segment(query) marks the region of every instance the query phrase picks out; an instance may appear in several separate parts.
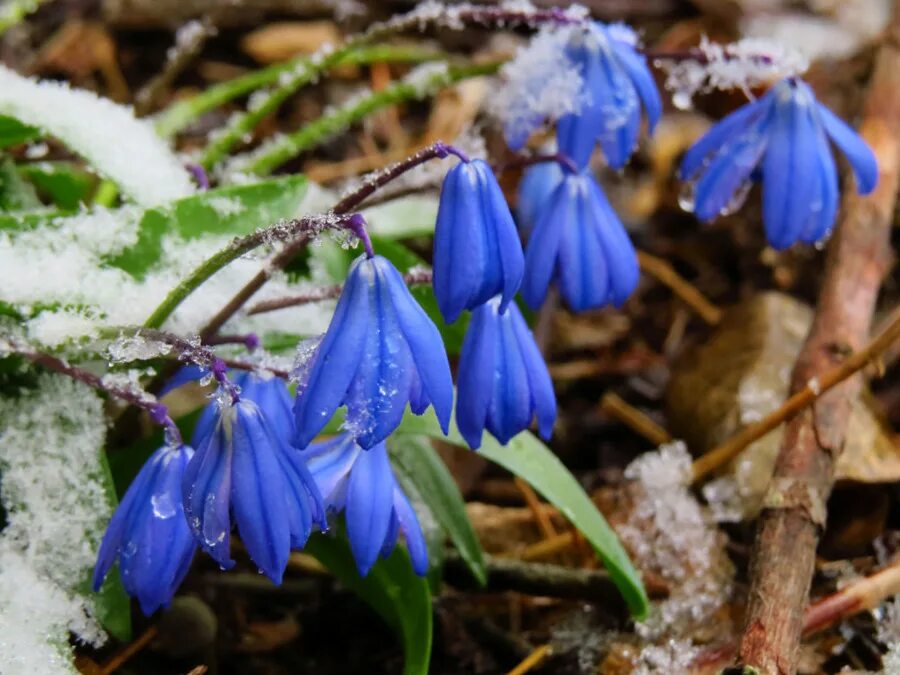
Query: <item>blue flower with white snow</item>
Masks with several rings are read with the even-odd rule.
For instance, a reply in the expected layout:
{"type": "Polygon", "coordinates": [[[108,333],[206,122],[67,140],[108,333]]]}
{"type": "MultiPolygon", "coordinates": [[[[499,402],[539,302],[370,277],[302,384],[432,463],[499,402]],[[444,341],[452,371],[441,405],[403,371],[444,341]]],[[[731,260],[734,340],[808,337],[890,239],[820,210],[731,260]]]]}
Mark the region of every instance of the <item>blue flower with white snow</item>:
{"type": "Polygon", "coordinates": [[[532,418],[536,416],[540,433],[546,440],[550,437],[556,416],[556,400],[549,372],[532,334],[514,302],[503,311],[498,296],[475,310],[464,340],[459,363],[456,420],[460,432],[472,449],[479,449],[485,428],[503,444],[531,424],[532,418]]]}
{"type": "Polygon", "coordinates": [[[512,300],[521,282],[524,265],[524,256],[513,218],[491,168],[485,161],[476,159],[460,162],[447,173],[443,182],[435,229],[433,259],[433,286],[439,308],[448,324],[454,322],[464,309],[472,309],[500,293],[504,307],[512,300]]]}
{"type": "Polygon", "coordinates": [[[232,516],[249,555],[263,573],[275,583],[280,584],[290,550],[305,545],[314,523],[325,529],[324,510],[318,490],[298,451],[285,443],[284,433],[273,430],[261,408],[250,399],[241,397],[237,400],[217,401],[214,419],[205,440],[199,444],[196,453],[186,468],[182,488],[185,513],[192,531],[202,547],[225,569],[235,565],[230,556],[230,537],[232,516]]]}
{"type": "Polygon", "coordinates": [[[587,171],[579,174],[567,173],[540,210],[534,229],[527,244],[525,270],[521,291],[527,304],[536,310],[542,304],[552,281],[556,279],[562,296],[571,309],[578,311],[601,307],[610,303],[620,307],[634,290],[640,277],[636,252],[621,222],[594,178],[587,171]]]}
{"type": "Polygon", "coordinates": [[[344,512],[348,537],[353,555],[361,576],[366,576],[380,556],[387,557],[394,550],[401,530],[404,535],[414,571],[421,576],[428,571],[428,559],[426,543],[415,512],[393,473],[385,444],[381,441],[365,451],[347,434],[312,445],[302,454],[319,487],[329,512],[344,512]]]}
{"type": "Polygon", "coordinates": [[[325,426],[339,406],[347,406],[345,426],[365,450],[386,439],[399,424],[408,402],[414,414],[421,414],[432,404],[445,434],[448,428],[453,398],[452,380],[447,356],[438,329],[412,296],[397,269],[382,256],[363,254],[353,263],[329,327],[318,346],[299,383],[294,405],[295,429],[294,446],[304,449],[325,426]]]}
{"type": "Polygon", "coordinates": [[[799,241],[812,244],[827,235],[834,223],[839,201],[838,177],[829,139],[845,154],[854,172],[858,191],[865,195],[875,188],[878,178],[878,167],[874,154],[862,138],[816,99],[810,87],[800,79],[791,77],[779,82],[760,98],[745,105],[716,124],[685,154],[680,170],[681,178],[694,182],[693,210],[701,221],[710,221],[727,211],[757,173],[761,176],[763,193],[763,220],[768,241],[775,249],[784,249],[799,241]]]}
{"type": "Polygon", "coordinates": [[[566,52],[570,61],[577,66],[582,77],[587,98],[577,111],[562,116],[557,123],[557,138],[559,149],[581,168],[587,167],[595,144],[599,143],[609,166],[618,169],[624,166],[636,147],[640,128],[642,105],[646,113],[649,133],[652,133],[661,115],[662,105],[656,85],[645,58],[636,48],[636,36],[632,30],[621,24],[606,25],[597,22],[573,29],[566,52]]]}
{"type": "Polygon", "coordinates": [[[163,446],[150,457],[131,484],[112,517],[101,544],[93,576],[93,588],[95,592],[99,590],[109,570],[118,558],[122,584],[129,595],[137,598],[144,614],[148,616],[160,608],[168,605],[187,573],[197,547],[185,517],[181,497],[181,487],[186,465],[193,455],[193,450],[186,446],[175,447],[163,446]]]}

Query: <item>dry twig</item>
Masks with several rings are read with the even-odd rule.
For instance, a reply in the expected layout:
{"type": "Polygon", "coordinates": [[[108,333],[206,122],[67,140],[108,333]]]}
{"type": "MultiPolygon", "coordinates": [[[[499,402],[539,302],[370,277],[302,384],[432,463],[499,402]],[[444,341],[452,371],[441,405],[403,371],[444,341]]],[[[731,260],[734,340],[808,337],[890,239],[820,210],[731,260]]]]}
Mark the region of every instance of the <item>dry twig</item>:
{"type": "MultiPolygon", "coordinates": [[[[815,406],[794,417],[787,426],[758,527],[750,571],[751,583],[744,631],[738,653],[739,662],[763,673],[793,673],[796,669],[799,645],[820,531],[825,521],[825,505],[832,488],[834,460],[844,444],[851,407],[861,388],[861,378],[855,375],[817,399],[815,406]]],[[[879,288],[890,263],[889,239],[897,189],[898,140],[900,136],[900,0],[894,0],[892,25],[879,52],[866,100],[860,132],[877,154],[880,172],[878,188],[869,196],[858,196],[851,185],[845,191],[844,210],[829,247],[824,279],[813,324],[793,370],[792,391],[802,391],[813,378],[820,378],[845,359],[847,355],[861,348],[868,336],[879,288]]]]}

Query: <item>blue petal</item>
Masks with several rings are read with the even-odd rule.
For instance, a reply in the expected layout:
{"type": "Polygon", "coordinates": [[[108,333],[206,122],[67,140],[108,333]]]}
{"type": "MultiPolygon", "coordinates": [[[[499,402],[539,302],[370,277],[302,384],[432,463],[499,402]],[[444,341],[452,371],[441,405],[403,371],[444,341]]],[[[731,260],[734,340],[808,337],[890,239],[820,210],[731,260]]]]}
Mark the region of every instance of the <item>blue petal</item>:
{"type": "Polygon", "coordinates": [[[376,266],[374,282],[370,289],[369,305],[373,310],[364,350],[356,375],[347,394],[346,401],[348,409],[345,426],[364,450],[384,440],[399,424],[403,417],[410,394],[415,373],[409,348],[397,320],[389,289],[391,281],[380,267],[376,266]]]}
{"type": "Polygon", "coordinates": [[[472,160],[478,162],[483,186],[483,202],[482,207],[486,215],[486,229],[493,233],[491,244],[497,249],[491,253],[500,260],[488,260],[488,266],[499,263],[500,279],[499,285],[484,285],[477,304],[482,304],[498,293],[502,293],[501,309],[505,309],[521,285],[524,269],[524,254],[511,212],[490,166],[481,160],[472,160]]]}
{"type": "Polygon", "coordinates": [[[475,167],[466,162],[461,162],[449,170],[443,181],[435,229],[433,259],[433,285],[437,301],[442,314],[449,324],[455,321],[477,291],[484,273],[484,257],[481,250],[484,225],[477,193],[478,175],[475,167]]]}
{"type": "Polygon", "coordinates": [[[832,227],[838,210],[839,192],[837,169],[825,134],[821,129],[817,135],[819,166],[818,180],[813,205],[809,219],[800,234],[800,240],[806,243],[815,243],[828,234],[832,227]]]}
{"type": "Polygon", "coordinates": [[[361,256],[352,266],[345,286],[328,329],[318,348],[305,385],[298,393],[294,404],[295,434],[293,445],[299,448],[305,448],[327,423],[341,404],[354,377],[363,352],[370,315],[368,303],[369,287],[373,282],[374,269],[370,261],[361,256]]]}
{"type": "Polygon", "coordinates": [[[592,177],[587,176],[588,197],[591,205],[591,211],[597,234],[609,272],[610,282],[610,298],[615,306],[620,307],[636,288],[640,274],[636,251],[623,225],[607,200],[601,188],[592,177]]]}
{"type": "Polygon", "coordinates": [[[496,303],[488,303],[474,310],[463,342],[457,374],[457,389],[456,422],[462,436],[473,450],[480,447],[493,389],[493,382],[495,375],[494,360],[497,326],[497,316],[496,303]]]}
{"type": "Polygon", "coordinates": [[[546,440],[550,438],[557,413],[557,405],[552,382],[549,372],[532,334],[517,307],[513,305],[510,309],[510,319],[525,366],[531,398],[531,404],[537,416],[540,434],[546,440]]]}
{"type": "Polygon", "coordinates": [[[563,172],[559,164],[554,162],[542,162],[526,169],[519,184],[516,213],[520,230],[526,234],[532,231],[540,212],[549,201],[551,195],[563,178],[563,172]]]}
{"type": "Polygon", "coordinates": [[[323,499],[314,478],[302,458],[301,451],[282,443],[278,455],[285,480],[287,508],[290,526],[291,544],[292,549],[302,548],[308,539],[314,522],[323,531],[327,529],[326,512],[323,499]]]}
{"type": "Polygon", "coordinates": [[[488,414],[487,427],[500,443],[505,445],[510,439],[528,426],[531,419],[530,395],[525,367],[508,314],[498,316],[498,338],[495,343],[493,394],[488,414]]]}
{"type": "Polygon", "coordinates": [[[621,64],[624,68],[640,97],[646,111],[648,122],[648,132],[652,134],[662,114],[662,104],[655,81],[647,65],[646,58],[635,51],[633,47],[619,41],[612,41],[613,49],[621,64]]]}
{"type": "Polygon", "coordinates": [[[235,564],[230,557],[230,503],[233,449],[231,443],[231,428],[234,422],[234,410],[230,407],[219,410],[213,431],[198,449],[186,467],[182,485],[184,511],[191,529],[201,547],[226,570],[235,564]]]}
{"type": "Polygon", "coordinates": [[[736,137],[719,152],[704,171],[697,182],[695,194],[695,214],[699,220],[706,222],[714,220],[731,202],[736,192],[748,179],[766,150],[767,146],[771,144],[769,130],[773,125],[768,116],[757,120],[736,137]]]}
{"type": "Polygon", "coordinates": [[[207,370],[193,364],[183,366],[168,380],[165,383],[157,395],[160,399],[171,391],[180,387],[189,382],[200,380],[207,374],[207,370]]]}
{"type": "Polygon", "coordinates": [[[286,443],[290,444],[294,435],[294,427],[291,396],[287,384],[281,377],[266,377],[260,374],[250,372],[246,372],[232,379],[241,388],[241,398],[253,401],[264,414],[268,427],[272,432],[286,443]]]}
{"type": "Polygon", "coordinates": [[[602,111],[601,124],[597,137],[609,166],[615,169],[623,168],[636,147],[640,125],[640,107],[634,86],[623,68],[607,54],[600,61],[604,85],[598,90],[592,90],[592,96],[598,99],[594,105],[598,105],[602,111]]]}
{"type": "Polygon", "coordinates": [[[579,67],[584,83],[584,88],[590,95],[590,100],[584,103],[580,111],[562,116],[557,123],[557,143],[560,151],[572,160],[579,169],[587,167],[597,139],[598,131],[604,124],[602,109],[603,90],[606,85],[597,49],[585,44],[567,47],[567,53],[573,64],[579,67]]]}
{"type": "Polygon", "coordinates": [[[735,137],[742,134],[745,129],[766,115],[774,100],[771,91],[764,96],[739,108],[709,129],[685,154],[680,167],[679,176],[682,180],[691,180],[710,155],[718,153],[731,143],[735,137]]]}
{"type": "Polygon", "coordinates": [[[854,172],[857,182],[857,188],[860,194],[870,194],[875,188],[878,181],[878,167],[877,160],[871,148],[860,135],[823,105],[818,102],[817,107],[819,118],[831,140],[837,145],[847,158],[854,172]]]}
{"type": "Polygon", "coordinates": [[[362,450],[348,433],[327,441],[310,445],[307,450],[302,451],[302,456],[308,467],[322,496],[326,509],[338,511],[344,508],[343,489],[358,455],[362,450]]]}
{"type": "Polygon", "coordinates": [[[537,309],[543,302],[557,264],[563,231],[571,226],[572,219],[576,217],[573,203],[576,197],[578,187],[577,178],[568,175],[553,192],[546,206],[542,211],[527,245],[525,260],[525,273],[521,290],[522,296],[531,309],[537,309]]]}
{"type": "Polygon", "coordinates": [[[453,399],[453,389],[449,363],[440,333],[429,317],[413,298],[399,273],[387,260],[376,256],[384,276],[399,324],[407,343],[424,391],[430,399],[445,435],[448,431],[453,399]]]}
{"type": "Polygon", "coordinates": [[[566,221],[559,250],[558,269],[560,293],[571,309],[577,312],[606,304],[610,291],[610,279],[608,263],[599,241],[599,229],[593,203],[587,187],[588,178],[583,175],[571,180],[574,186],[577,180],[577,195],[574,205],[575,215],[566,221]]]}
{"type": "Polygon", "coordinates": [[[386,448],[382,442],[369,450],[361,452],[350,474],[345,515],[349,540],[360,574],[364,576],[368,574],[378,557],[388,532],[393,508],[392,497],[394,483],[386,448]]]}
{"type": "Polygon", "coordinates": [[[258,407],[251,401],[244,399],[235,404],[237,416],[232,432],[234,449],[232,491],[231,497],[235,520],[242,540],[251,558],[265,575],[276,584],[280,584],[290,551],[291,535],[286,506],[285,489],[282,471],[277,454],[279,440],[269,429],[258,407]]]}
{"type": "Polygon", "coordinates": [[[196,448],[201,447],[207,440],[214,430],[218,412],[218,405],[214,400],[204,407],[199,416],[193,430],[191,437],[191,445],[196,448]]]}
{"type": "Polygon", "coordinates": [[[809,217],[811,204],[815,197],[815,190],[819,175],[819,168],[816,161],[816,128],[813,123],[810,106],[793,98],[787,102],[779,104],[772,123],[771,137],[763,162],[763,220],[768,241],[775,249],[783,249],[796,242],[809,217]]]}
{"type": "Polygon", "coordinates": [[[404,534],[413,569],[417,575],[424,576],[428,569],[428,553],[425,539],[415,512],[404,493],[395,485],[393,492],[393,505],[395,515],[404,534]]]}

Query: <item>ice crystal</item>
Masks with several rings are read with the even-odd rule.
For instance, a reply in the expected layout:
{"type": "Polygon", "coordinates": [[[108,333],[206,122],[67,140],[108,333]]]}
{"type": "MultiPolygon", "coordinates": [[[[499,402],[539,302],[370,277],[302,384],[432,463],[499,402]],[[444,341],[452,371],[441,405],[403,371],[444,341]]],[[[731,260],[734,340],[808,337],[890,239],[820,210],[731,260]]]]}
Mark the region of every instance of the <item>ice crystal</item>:
{"type": "Polygon", "coordinates": [[[667,73],[665,85],[672,93],[673,102],[678,108],[687,109],[691,107],[693,98],[696,94],[718,89],[741,89],[751,98],[750,89],[805,72],[809,64],[807,58],[797,51],[784,45],[760,38],[746,38],[731,44],[712,43],[704,36],[698,49],[703,58],[678,60],[658,59],[657,63],[667,73]]]}
{"type": "Polygon", "coordinates": [[[137,120],[131,110],[84,90],[73,89],[64,83],[26,78],[0,64],[0,114],[8,115],[42,128],[46,132],[61,139],[67,146],[87,159],[100,173],[116,182],[129,197],[141,204],[153,206],[190,195],[194,190],[188,173],[147,122],[137,120]]]}
{"type": "Polygon", "coordinates": [[[732,569],[722,551],[720,535],[708,515],[690,492],[691,459],[683,443],[675,442],[640,456],[627,467],[625,476],[635,482],[636,503],[627,523],[619,528],[619,534],[632,552],[638,569],[653,571],[671,583],[672,591],[668,599],[655,606],[648,620],[637,625],[637,633],[646,639],[655,640],[665,635],[680,637],[707,619],[725,600],[730,589],[732,569]]]}
{"type": "Polygon", "coordinates": [[[107,347],[107,353],[111,363],[123,363],[140,360],[148,360],[167,355],[171,352],[171,346],[163,342],[146,338],[139,335],[122,335],[107,347]]]}
{"type": "Polygon", "coordinates": [[[111,510],[104,486],[99,457],[106,433],[101,399],[85,386],[62,376],[42,375],[35,390],[22,391],[18,398],[0,398],[0,418],[5,421],[0,433],[0,489],[8,523],[0,536],[0,670],[5,675],[72,673],[67,631],[72,630],[80,639],[99,645],[106,638],[94,618],[92,601],[78,594],[80,585],[89,577],[103,528],[111,510]]]}
{"type": "Polygon", "coordinates": [[[545,120],[554,121],[565,114],[578,112],[584,100],[583,77],[566,55],[565,50],[572,30],[564,28],[542,28],[527,45],[518,50],[513,60],[504,65],[500,72],[502,84],[490,99],[489,111],[501,122],[509,142],[521,145],[535,126],[545,120]]]}

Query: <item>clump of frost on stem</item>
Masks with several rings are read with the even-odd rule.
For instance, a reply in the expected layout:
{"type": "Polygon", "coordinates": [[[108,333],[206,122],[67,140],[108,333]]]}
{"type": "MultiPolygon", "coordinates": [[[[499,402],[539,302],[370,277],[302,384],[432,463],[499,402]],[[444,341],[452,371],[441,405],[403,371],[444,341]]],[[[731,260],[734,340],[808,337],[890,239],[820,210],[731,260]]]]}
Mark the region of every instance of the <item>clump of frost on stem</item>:
{"type": "Polygon", "coordinates": [[[896,595],[893,600],[885,603],[879,612],[877,636],[879,641],[886,645],[889,651],[882,656],[883,672],[889,675],[900,673],[900,600],[896,595]]]}
{"type": "Polygon", "coordinates": [[[655,62],[667,73],[665,87],[673,92],[672,100],[677,108],[689,109],[696,94],[718,89],[724,90],[742,89],[750,99],[752,88],[768,84],[786,77],[802,74],[809,66],[808,59],[799,52],[783,45],[761,38],[746,38],[734,43],[724,44],[711,42],[704,36],[697,50],[699,58],[675,59],[658,58],[655,62]]]}
{"type": "Polygon", "coordinates": [[[565,50],[571,35],[571,28],[545,27],[538,32],[526,46],[519,48],[514,58],[502,67],[500,73],[502,84],[490,99],[489,110],[502,125],[508,141],[516,145],[524,143],[531,131],[544,120],[554,121],[566,114],[578,112],[584,102],[585,95],[582,74],[566,55],[565,50]]]}
{"type": "Polygon", "coordinates": [[[17,398],[0,398],[0,418],[5,422],[0,430],[0,489],[8,523],[0,536],[0,672],[9,675],[74,673],[67,633],[73,631],[78,638],[99,646],[106,637],[94,618],[93,602],[79,593],[94,563],[97,547],[110,513],[110,498],[106,492],[100,458],[105,435],[105,424],[101,399],[88,387],[63,376],[42,374],[35,390],[23,390],[17,398]]]}
{"type": "Polygon", "coordinates": [[[100,173],[114,181],[131,198],[139,204],[153,206],[190,195],[195,191],[188,173],[164,142],[158,137],[150,124],[135,118],[131,109],[99,97],[89,91],[70,88],[66,83],[36,80],[22,76],[0,64],[0,114],[8,115],[40,128],[63,141],[67,146],[87,159],[100,173]]]}

